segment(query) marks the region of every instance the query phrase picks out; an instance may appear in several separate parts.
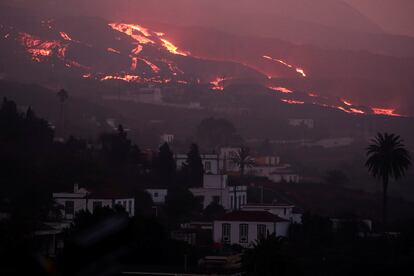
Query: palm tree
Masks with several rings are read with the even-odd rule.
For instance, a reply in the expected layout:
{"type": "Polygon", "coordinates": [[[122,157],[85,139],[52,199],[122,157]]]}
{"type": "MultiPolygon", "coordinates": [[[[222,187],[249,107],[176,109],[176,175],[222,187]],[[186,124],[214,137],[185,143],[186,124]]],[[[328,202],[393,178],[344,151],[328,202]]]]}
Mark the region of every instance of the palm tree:
{"type": "Polygon", "coordinates": [[[231,161],[235,164],[237,165],[240,170],[240,176],[242,177],[244,176],[245,168],[248,168],[253,166],[254,164],[254,160],[250,155],[250,149],[244,146],[241,146],[234,156],[231,157],[231,161]]]}
{"type": "Polygon", "coordinates": [[[64,104],[65,102],[68,98],[69,97],[68,92],[63,89],[61,89],[57,94],[57,96],[60,102],[60,122],[62,130],[62,138],[64,135],[65,122],[64,111],[64,104]]]}
{"type": "MultiPolygon", "coordinates": [[[[241,146],[237,152],[231,158],[232,163],[236,164],[240,170],[240,176],[241,180],[243,180],[245,169],[245,168],[252,167],[254,164],[254,160],[250,155],[250,149],[244,146],[241,146]]],[[[237,207],[237,200],[236,193],[237,185],[234,185],[234,204],[235,210],[237,207]]]]}
{"type": "Polygon", "coordinates": [[[396,180],[400,179],[405,173],[408,168],[411,164],[411,160],[410,155],[404,144],[402,139],[398,135],[385,133],[378,133],[376,137],[372,140],[372,144],[367,147],[367,154],[368,158],[365,165],[372,176],[381,180],[383,185],[382,220],[384,225],[386,224],[387,212],[387,191],[390,178],[394,178],[396,180]]]}
{"type": "Polygon", "coordinates": [[[253,243],[253,247],[245,251],[245,252],[242,256],[242,265],[244,269],[247,273],[247,275],[262,275],[266,276],[277,275],[285,275],[288,267],[289,259],[286,250],[286,242],[285,238],[278,236],[274,233],[267,236],[262,237],[253,243]]]}

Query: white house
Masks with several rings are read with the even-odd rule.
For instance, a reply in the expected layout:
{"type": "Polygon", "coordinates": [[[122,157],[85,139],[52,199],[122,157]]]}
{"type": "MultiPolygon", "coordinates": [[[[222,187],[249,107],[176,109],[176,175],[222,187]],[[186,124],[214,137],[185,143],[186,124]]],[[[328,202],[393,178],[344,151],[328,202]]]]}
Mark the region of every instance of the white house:
{"type": "Polygon", "coordinates": [[[287,236],[290,222],[278,216],[265,211],[233,211],[235,212],[228,213],[219,219],[214,221],[213,226],[213,239],[215,243],[224,244],[238,244],[244,247],[251,247],[253,243],[262,237],[274,233],[278,236],[287,236]]]}
{"type": "Polygon", "coordinates": [[[161,144],[165,143],[172,144],[174,141],[175,136],[172,134],[162,134],[160,137],[160,142],[161,144]]]}
{"type": "Polygon", "coordinates": [[[203,177],[203,187],[197,187],[189,189],[192,194],[202,202],[204,209],[213,202],[215,202],[221,205],[226,209],[229,209],[229,197],[228,180],[226,175],[206,175],[206,173],[203,177]]]}
{"type": "Polygon", "coordinates": [[[229,187],[230,207],[232,209],[240,209],[243,205],[247,204],[247,186],[243,186],[240,185],[236,186],[231,186],[229,187]]]}
{"type": "Polygon", "coordinates": [[[53,193],[53,198],[56,202],[64,207],[62,211],[62,215],[64,219],[72,220],[77,212],[84,210],[89,210],[92,214],[96,208],[103,207],[108,207],[112,208],[116,205],[120,205],[124,207],[129,216],[134,216],[135,204],[135,199],[129,196],[109,195],[100,195],[95,193],[91,193],[83,188],[79,188],[78,184],[75,184],[74,187],[73,192],[69,192],[53,193]]]}
{"type": "MultiPolygon", "coordinates": [[[[205,175],[206,174],[214,174],[216,175],[221,173],[220,160],[218,155],[216,154],[201,154],[200,156],[202,160],[205,175]]],[[[178,169],[181,169],[186,162],[187,158],[187,154],[175,154],[176,165],[178,169]]]]}
{"type": "Polygon", "coordinates": [[[203,187],[190,188],[191,193],[202,202],[204,209],[213,202],[215,202],[223,206],[225,210],[238,209],[247,202],[247,186],[236,186],[236,194],[233,186],[228,186],[228,180],[227,175],[211,175],[205,174],[203,178],[203,187]],[[236,201],[234,201],[234,196],[236,196],[236,201]]]}

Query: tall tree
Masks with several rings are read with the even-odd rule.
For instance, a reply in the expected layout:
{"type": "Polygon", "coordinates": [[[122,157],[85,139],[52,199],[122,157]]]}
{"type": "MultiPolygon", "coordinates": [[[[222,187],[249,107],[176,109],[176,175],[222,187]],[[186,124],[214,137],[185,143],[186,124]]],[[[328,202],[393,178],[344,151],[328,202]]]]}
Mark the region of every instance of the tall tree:
{"type": "Polygon", "coordinates": [[[60,104],[60,116],[61,134],[63,138],[65,134],[65,103],[69,96],[67,91],[63,89],[61,89],[57,94],[60,104]]]}
{"type": "MultiPolygon", "coordinates": [[[[245,170],[245,169],[254,165],[254,160],[250,155],[250,149],[242,145],[239,149],[231,159],[231,161],[239,167],[240,171],[240,178],[243,183],[244,178],[245,170]]],[[[237,185],[235,185],[234,188],[234,204],[235,210],[237,207],[237,185]]]]}
{"type": "Polygon", "coordinates": [[[245,169],[253,166],[254,164],[254,160],[250,155],[250,150],[249,148],[242,145],[239,149],[231,159],[232,162],[239,167],[240,171],[240,176],[243,177],[245,172],[245,169]]]}
{"type": "Polygon", "coordinates": [[[190,186],[202,186],[203,182],[203,176],[204,170],[202,161],[197,144],[192,144],[188,153],[186,162],[187,166],[186,167],[188,175],[187,174],[190,186]]]}
{"type": "Polygon", "coordinates": [[[170,148],[168,144],[169,143],[165,143],[159,148],[158,161],[158,168],[159,172],[158,172],[163,185],[165,185],[165,182],[172,181],[170,180],[174,177],[176,170],[176,165],[173,153],[170,148]]]}
{"type": "Polygon", "coordinates": [[[383,189],[382,216],[383,224],[386,225],[387,213],[387,196],[388,186],[390,178],[397,180],[403,176],[411,164],[411,157],[402,140],[399,135],[384,133],[378,133],[376,137],[372,140],[372,144],[367,147],[367,156],[368,158],[365,165],[372,176],[381,180],[382,180],[383,189]]]}
{"type": "Polygon", "coordinates": [[[241,142],[241,137],[237,133],[235,128],[232,123],[224,119],[220,118],[208,118],[201,121],[196,130],[196,138],[200,146],[207,149],[215,149],[218,147],[233,145],[241,142]]]}

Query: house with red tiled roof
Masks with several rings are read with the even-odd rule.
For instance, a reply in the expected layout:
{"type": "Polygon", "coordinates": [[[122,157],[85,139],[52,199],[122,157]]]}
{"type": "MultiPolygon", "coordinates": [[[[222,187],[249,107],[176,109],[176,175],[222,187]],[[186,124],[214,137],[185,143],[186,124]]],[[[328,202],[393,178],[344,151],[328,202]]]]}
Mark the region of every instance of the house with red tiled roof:
{"type": "Polygon", "coordinates": [[[290,223],[291,222],[267,211],[234,211],[229,213],[228,213],[213,222],[213,239],[215,243],[222,244],[238,244],[244,247],[250,247],[256,241],[261,238],[274,233],[278,236],[287,236],[290,223]]]}

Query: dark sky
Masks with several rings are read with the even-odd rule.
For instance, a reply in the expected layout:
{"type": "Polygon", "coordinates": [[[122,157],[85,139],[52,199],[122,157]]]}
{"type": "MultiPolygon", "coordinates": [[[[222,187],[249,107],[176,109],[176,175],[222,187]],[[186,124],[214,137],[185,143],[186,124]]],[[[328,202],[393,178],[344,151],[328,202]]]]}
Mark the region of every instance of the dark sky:
{"type": "Polygon", "coordinates": [[[361,12],[367,16],[373,21],[382,27],[385,31],[396,34],[400,34],[414,36],[414,0],[343,0],[350,4],[351,4],[361,12]]]}

